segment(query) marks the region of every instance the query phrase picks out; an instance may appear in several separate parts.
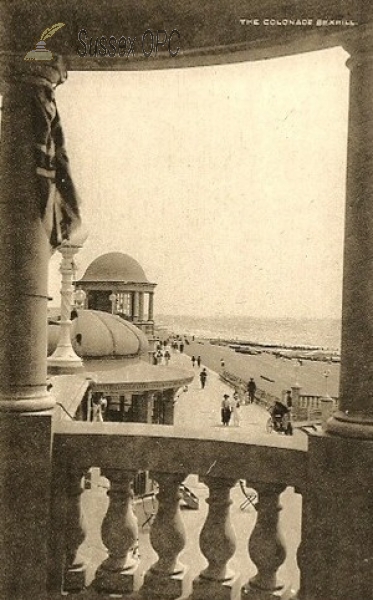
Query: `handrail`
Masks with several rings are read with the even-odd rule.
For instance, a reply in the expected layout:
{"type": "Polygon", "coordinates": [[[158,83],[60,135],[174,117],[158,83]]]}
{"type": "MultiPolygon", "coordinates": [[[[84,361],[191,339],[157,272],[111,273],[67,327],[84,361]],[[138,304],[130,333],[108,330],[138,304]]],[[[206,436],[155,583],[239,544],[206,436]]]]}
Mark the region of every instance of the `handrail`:
{"type": "Polygon", "coordinates": [[[54,460],[76,467],[88,468],[92,466],[107,468],[149,470],[157,470],[170,473],[183,472],[222,478],[233,478],[272,483],[282,483],[302,489],[307,484],[307,437],[302,432],[295,436],[275,436],[264,433],[252,434],[247,440],[247,432],[229,430],[229,438],[226,430],[212,428],[212,432],[204,432],[173,426],[139,424],[70,422],[62,421],[56,424],[54,436],[54,460]]]}

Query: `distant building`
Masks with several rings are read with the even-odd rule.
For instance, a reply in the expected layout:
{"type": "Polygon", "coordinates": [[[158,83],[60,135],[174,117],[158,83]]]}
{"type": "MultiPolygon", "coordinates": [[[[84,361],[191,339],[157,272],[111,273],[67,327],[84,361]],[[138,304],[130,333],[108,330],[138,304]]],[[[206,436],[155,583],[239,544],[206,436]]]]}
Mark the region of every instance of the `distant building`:
{"type": "Polygon", "coordinates": [[[148,336],[154,335],[154,291],[157,284],[149,282],[140,264],[133,258],[126,254],[118,252],[112,252],[101,255],[89,265],[81,279],[76,284],[78,289],[82,289],[86,293],[85,308],[107,312],[117,315],[131,322],[139,328],[148,336]]]}

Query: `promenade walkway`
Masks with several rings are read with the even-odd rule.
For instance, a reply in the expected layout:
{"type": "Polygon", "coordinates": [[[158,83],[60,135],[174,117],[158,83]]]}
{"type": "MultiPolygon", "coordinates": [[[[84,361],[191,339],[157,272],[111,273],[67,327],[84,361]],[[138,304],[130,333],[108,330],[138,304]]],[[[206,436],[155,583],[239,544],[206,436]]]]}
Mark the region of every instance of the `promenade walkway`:
{"type": "MultiPolygon", "coordinates": [[[[256,405],[243,406],[241,410],[241,426],[237,428],[231,425],[227,428],[222,426],[220,420],[220,407],[222,396],[226,392],[232,395],[233,390],[221,381],[215,371],[208,369],[208,376],[205,390],[201,389],[199,378],[200,369],[194,367],[195,378],[184,394],[180,392],[175,409],[175,426],[200,431],[201,436],[214,434],[219,438],[223,436],[233,440],[255,439],[255,443],[289,444],[307,437],[301,432],[296,432],[294,438],[265,433],[265,424],[269,414],[264,409],[256,405]]],[[[95,474],[91,490],[84,491],[82,498],[86,516],[88,534],[80,552],[88,563],[89,580],[93,579],[95,570],[107,555],[100,536],[100,524],[108,506],[107,489],[108,480],[95,474]]],[[[190,475],[185,483],[199,497],[199,509],[195,511],[186,509],[182,511],[186,530],[188,531],[187,544],[180,557],[181,561],[189,566],[188,579],[194,579],[207,563],[199,549],[199,535],[207,514],[208,506],[205,501],[208,496],[208,489],[196,475],[190,475]]],[[[256,568],[249,558],[247,543],[255,524],[256,518],[255,508],[249,507],[243,511],[239,508],[245,498],[237,484],[232,491],[231,519],[237,534],[237,546],[236,553],[230,563],[233,570],[241,573],[245,582],[256,573],[256,568]]],[[[301,498],[289,487],[282,495],[283,509],[280,516],[282,529],[287,543],[288,559],[282,567],[279,574],[285,582],[299,583],[293,574],[298,572],[296,561],[296,550],[300,542],[301,530],[301,498]]],[[[141,581],[141,575],[157,558],[149,540],[149,525],[143,525],[153,508],[149,501],[144,504],[140,500],[134,505],[139,524],[140,565],[138,586],[141,581]]],[[[172,354],[169,365],[193,371],[190,359],[187,355],[177,352],[172,354]]]]}
{"type": "MultiPolygon", "coordinates": [[[[195,374],[195,378],[188,388],[188,392],[180,394],[175,409],[175,426],[206,430],[212,427],[222,427],[220,414],[221,402],[225,393],[232,397],[234,389],[221,381],[217,372],[207,368],[208,374],[205,389],[201,388],[199,374],[204,365],[192,367],[189,356],[175,352],[172,357],[169,365],[190,370],[195,374]]],[[[255,404],[240,406],[240,428],[247,430],[248,437],[251,433],[265,432],[265,426],[269,415],[266,410],[255,404]]],[[[234,429],[232,417],[229,430],[234,429]]]]}
{"type": "Polygon", "coordinates": [[[220,362],[221,357],[225,362],[225,369],[246,380],[250,377],[254,377],[257,387],[281,398],[281,391],[288,389],[297,380],[302,389],[302,393],[310,395],[325,395],[325,372],[328,371],[328,391],[331,396],[338,397],[339,391],[340,365],[336,363],[330,363],[318,361],[303,360],[301,367],[296,367],[298,361],[281,358],[277,358],[271,353],[264,352],[257,355],[250,355],[237,353],[228,346],[211,345],[208,340],[194,340],[184,346],[184,353],[190,356],[201,356],[203,363],[217,372],[221,371],[220,362]]]}

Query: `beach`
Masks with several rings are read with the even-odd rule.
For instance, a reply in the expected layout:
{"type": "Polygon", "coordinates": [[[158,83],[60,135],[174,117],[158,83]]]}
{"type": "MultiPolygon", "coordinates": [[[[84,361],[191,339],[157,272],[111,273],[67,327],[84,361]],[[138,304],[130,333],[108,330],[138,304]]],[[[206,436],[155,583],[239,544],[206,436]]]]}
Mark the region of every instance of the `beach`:
{"type": "Polygon", "coordinates": [[[323,396],[326,392],[326,385],[331,396],[337,398],[339,394],[339,379],[340,365],[336,363],[327,363],[323,361],[302,361],[301,367],[297,361],[284,358],[277,358],[273,353],[265,352],[255,355],[250,355],[237,353],[228,346],[212,344],[207,339],[194,339],[187,337],[188,342],[184,346],[184,353],[189,356],[201,357],[202,364],[222,375],[224,371],[232,374],[247,382],[252,376],[256,383],[258,390],[262,390],[274,396],[281,397],[283,392],[298,383],[302,394],[312,396],[323,396]],[[221,358],[225,361],[224,370],[221,365],[221,358]],[[328,373],[327,384],[325,374],[328,373]]]}

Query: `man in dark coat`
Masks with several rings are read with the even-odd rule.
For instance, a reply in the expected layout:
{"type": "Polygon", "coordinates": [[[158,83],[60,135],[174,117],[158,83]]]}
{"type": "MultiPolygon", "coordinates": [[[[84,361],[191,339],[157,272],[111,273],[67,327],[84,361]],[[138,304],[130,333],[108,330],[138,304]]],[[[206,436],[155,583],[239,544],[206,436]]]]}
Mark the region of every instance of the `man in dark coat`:
{"type": "Polygon", "coordinates": [[[255,399],[255,395],[257,387],[256,388],[256,384],[253,378],[250,378],[250,380],[248,384],[248,391],[249,399],[249,403],[253,403],[255,399]]]}
{"type": "Polygon", "coordinates": [[[203,369],[200,374],[201,388],[204,389],[205,387],[207,377],[207,373],[206,368],[203,368],[203,369]]]}

